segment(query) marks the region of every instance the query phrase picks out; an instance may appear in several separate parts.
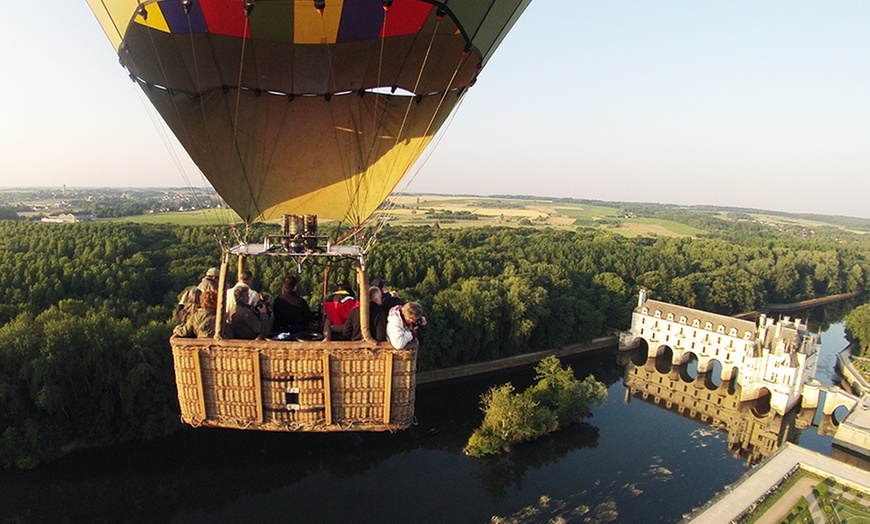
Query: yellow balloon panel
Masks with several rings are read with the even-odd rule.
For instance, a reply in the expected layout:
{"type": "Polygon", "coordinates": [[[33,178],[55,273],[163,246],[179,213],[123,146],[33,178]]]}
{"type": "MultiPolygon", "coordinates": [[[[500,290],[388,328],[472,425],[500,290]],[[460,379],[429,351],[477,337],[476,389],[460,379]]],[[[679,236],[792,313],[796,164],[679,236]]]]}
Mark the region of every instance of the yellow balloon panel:
{"type": "Polygon", "coordinates": [[[358,224],[368,217],[404,176],[449,114],[458,99],[455,93],[417,98],[369,93],[334,96],[328,101],[323,97],[286,97],[218,89],[197,97],[154,89],[148,95],[202,171],[232,209],[247,221],[273,218],[283,213],[311,214],[358,224]]]}

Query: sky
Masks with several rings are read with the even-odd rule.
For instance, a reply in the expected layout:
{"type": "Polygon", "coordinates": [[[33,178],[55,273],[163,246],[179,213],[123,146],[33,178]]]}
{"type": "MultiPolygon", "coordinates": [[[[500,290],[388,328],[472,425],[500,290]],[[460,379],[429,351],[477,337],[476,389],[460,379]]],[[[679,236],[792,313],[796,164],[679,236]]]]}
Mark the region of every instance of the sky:
{"type": "MultiPolygon", "coordinates": [[[[813,1],[533,0],[464,98],[454,118],[400,187],[409,192],[491,195],[508,194],[639,202],[746,207],[798,213],[837,214],[870,219],[870,1],[813,1]]],[[[164,127],[152,121],[155,114],[126,74],[85,0],[56,0],[50,3],[28,4],[2,20],[0,68],[0,187],[62,186],[173,187],[204,184],[204,179],[164,127]]]]}

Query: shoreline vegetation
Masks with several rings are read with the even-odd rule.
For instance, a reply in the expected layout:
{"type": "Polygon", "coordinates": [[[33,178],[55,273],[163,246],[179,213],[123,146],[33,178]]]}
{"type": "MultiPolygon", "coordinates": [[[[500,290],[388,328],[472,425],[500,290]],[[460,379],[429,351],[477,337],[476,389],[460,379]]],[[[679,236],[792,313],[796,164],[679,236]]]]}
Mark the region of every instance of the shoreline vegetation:
{"type": "Polygon", "coordinates": [[[481,396],[481,406],[484,416],[481,426],[472,433],[464,449],[465,454],[478,458],[487,455],[509,452],[513,445],[536,439],[591,416],[590,408],[594,405],[602,405],[607,397],[607,387],[590,375],[581,381],[576,378],[571,367],[562,367],[561,361],[553,355],[541,360],[535,368],[536,376],[534,384],[518,394],[510,382],[492,388],[481,396]]]}
{"type": "MultiPolygon", "coordinates": [[[[388,220],[366,260],[370,276],[384,278],[402,299],[422,302],[430,324],[422,330],[418,369],[423,372],[492,361],[590,341],[614,329],[626,329],[640,287],[657,299],[722,314],[763,309],[766,304],[793,303],[843,293],[865,292],[870,286],[870,235],[837,227],[779,226],[697,210],[658,207],[634,212],[666,218],[705,231],[694,236],[620,235],[610,228],[556,227],[533,221],[534,227],[484,225],[480,227],[393,226],[388,220]]],[[[227,226],[190,226],[103,221],[69,224],[0,219],[0,434],[0,464],[7,468],[30,468],[61,456],[65,443],[74,442],[89,447],[162,436],[181,429],[168,339],[173,327],[171,319],[179,291],[200,281],[206,269],[218,264],[220,250],[217,240],[232,238],[227,226]]],[[[251,261],[255,289],[276,293],[285,274],[298,268],[251,261]]],[[[320,271],[302,271],[298,290],[314,309],[322,302],[320,271]]],[[[251,239],[277,229],[276,224],[255,224],[250,231],[251,239]]],[[[857,335],[870,321],[861,315],[849,329],[857,335]]],[[[523,209],[487,207],[487,211],[508,214],[523,209]]],[[[350,278],[336,271],[330,278],[350,278]]]]}

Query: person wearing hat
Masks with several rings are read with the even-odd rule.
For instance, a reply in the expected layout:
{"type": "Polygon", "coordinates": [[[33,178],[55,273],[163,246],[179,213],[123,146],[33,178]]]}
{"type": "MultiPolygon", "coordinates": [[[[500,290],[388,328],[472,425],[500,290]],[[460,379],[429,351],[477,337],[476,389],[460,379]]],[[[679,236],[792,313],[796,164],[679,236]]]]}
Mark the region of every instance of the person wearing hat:
{"type": "Polygon", "coordinates": [[[218,291],[218,286],[219,270],[215,267],[210,267],[207,271],[205,275],[197,287],[201,292],[211,290],[218,291]]]}
{"type": "Polygon", "coordinates": [[[351,292],[345,280],[339,280],[336,284],[336,290],[324,304],[324,310],[329,320],[333,336],[340,340],[343,335],[343,328],[346,321],[351,310],[359,305],[351,292]]]}
{"type": "Polygon", "coordinates": [[[336,289],[331,296],[329,300],[341,303],[356,300],[350,290],[349,286],[345,280],[341,279],[336,284],[336,289]]]}
{"type": "Polygon", "coordinates": [[[219,272],[217,268],[213,267],[208,269],[205,275],[197,286],[191,286],[181,292],[178,296],[178,302],[176,308],[176,320],[179,325],[185,324],[199,308],[200,296],[207,291],[213,291],[217,292],[219,272]]]}
{"type": "Polygon", "coordinates": [[[381,308],[386,312],[388,312],[396,306],[403,306],[404,302],[398,297],[397,291],[388,291],[384,288],[388,283],[382,278],[377,278],[372,281],[372,285],[380,289],[382,297],[381,308]]]}

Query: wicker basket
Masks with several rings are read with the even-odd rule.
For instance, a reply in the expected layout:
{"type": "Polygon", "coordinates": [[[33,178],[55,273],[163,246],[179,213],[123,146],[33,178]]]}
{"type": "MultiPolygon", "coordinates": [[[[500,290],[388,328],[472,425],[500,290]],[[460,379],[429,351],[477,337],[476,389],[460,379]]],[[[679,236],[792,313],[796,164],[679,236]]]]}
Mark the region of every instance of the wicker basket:
{"type": "Polygon", "coordinates": [[[416,379],[416,342],[406,349],[397,350],[385,343],[370,345],[364,342],[299,342],[197,339],[172,337],[171,341],[182,421],[189,425],[276,431],[390,431],[408,428],[413,423],[416,379]]]}

